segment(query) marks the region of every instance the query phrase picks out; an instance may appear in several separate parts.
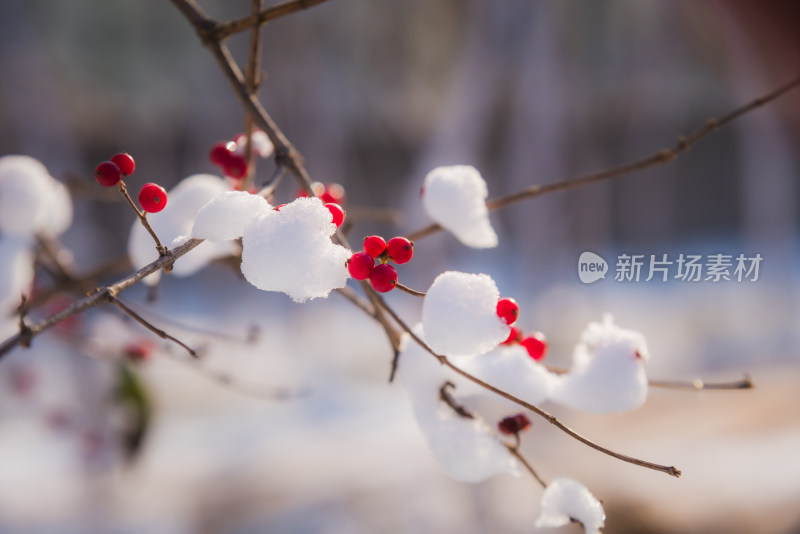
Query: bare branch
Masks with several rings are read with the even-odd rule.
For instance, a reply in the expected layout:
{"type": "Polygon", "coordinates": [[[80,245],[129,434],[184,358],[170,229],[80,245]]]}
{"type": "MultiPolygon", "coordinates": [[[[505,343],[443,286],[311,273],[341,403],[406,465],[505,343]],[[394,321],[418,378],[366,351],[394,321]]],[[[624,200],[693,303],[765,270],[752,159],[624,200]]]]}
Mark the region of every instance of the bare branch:
{"type": "Polygon", "coordinates": [[[198,356],[196,351],[175,337],[158,328],[131,309],[116,297],[108,297],[108,300],[119,307],[124,312],[137,322],[161,338],[169,340],[177,344],[186,350],[192,357],[197,358],[198,356]]]}
{"type": "Polygon", "coordinates": [[[520,452],[518,446],[507,444],[504,444],[511,454],[520,461],[526,469],[545,490],[547,488],[547,484],[544,480],[520,452]]]}
{"type": "Polygon", "coordinates": [[[0,346],[0,359],[14,348],[20,345],[25,346],[36,336],[67,318],[71,317],[99,304],[110,297],[114,297],[138,283],[145,277],[170,265],[177,259],[190,251],[204,241],[200,239],[192,239],[174,249],[166,256],[161,256],[155,261],[110,286],[98,289],[88,296],[77,301],[67,308],[33,325],[25,325],[21,332],[4,341],[0,346]]]}
{"type": "MultiPolygon", "coordinates": [[[[567,180],[543,185],[534,185],[515,193],[487,201],[487,208],[492,211],[520,201],[551,193],[565,191],[607,180],[619,178],[630,174],[673,161],[676,157],[685,152],[692,146],[715,131],[742,116],[774,100],[800,85],[800,77],[797,77],[772,91],[716,119],[710,119],[702,126],[688,135],[678,137],[678,141],[673,147],[660,150],[650,155],[616,167],[567,180]]],[[[405,236],[414,241],[441,231],[442,227],[437,224],[432,224],[405,236]]]]}
{"type": "MultiPolygon", "coordinates": [[[[675,389],[708,390],[722,390],[751,389],[755,387],[749,375],[745,375],[743,379],[734,381],[720,382],[706,382],[699,378],[694,379],[690,381],[682,381],[648,380],[649,386],[675,389]]],[[[551,366],[546,366],[547,370],[556,374],[565,374],[570,371],[566,368],[551,366]]]]}
{"type": "Polygon", "coordinates": [[[328,0],[289,0],[289,1],[267,8],[243,18],[236,20],[218,24],[216,30],[216,37],[220,40],[250,28],[257,27],[269,21],[304,10],[319,4],[323,3],[328,0]]]}

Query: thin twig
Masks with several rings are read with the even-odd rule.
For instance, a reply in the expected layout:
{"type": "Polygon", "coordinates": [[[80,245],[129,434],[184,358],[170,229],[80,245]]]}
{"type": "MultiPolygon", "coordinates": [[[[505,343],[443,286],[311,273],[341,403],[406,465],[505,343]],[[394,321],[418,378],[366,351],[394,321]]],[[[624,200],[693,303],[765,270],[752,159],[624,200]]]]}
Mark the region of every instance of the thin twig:
{"type": "Polygon", "coordinates": [[[217,39],[224,39],[232,35],[248,29],[249,28],[257,27],[269,21],[309,8],[327,1],[328,0],[291,0],[286,2],[267,8],[243,18],[237,20],[221,23],[216,26],[215,35],[217,39]]]}
{"type": "Polygon", "coordinates": [[[598,451],[631,464],[662,472],[677,477],[681,476],[681,471],[675,467],[657,464],[619,453],[602,446],[581,435],[567,426],[553,415],[538,407],[504,391],[461,369],[455,365],[445,356],[435,352],[406,325],[404,321],[389,307],[385,303],[382,299],[378,299],[382,306],[404,331],[425,350],[440,361],[439,362],[470,381],[490,391],[535,413],[573,438],[598,451]]]}
{"type": "MultiPolygon", "coordinates": [[[[660,150],[650,155],[616,167],[567,180],[543,185],[534,185],[512,194],[487,201],[487,208],[492,211],[520,201],[551,193],[565,191],[603,181],[622,177],[626,175],[670,162],[701,140],[729,123],[779,97],[800,85],[800,76],[792,80],[736,109],[716,119],[709,119],[705,124],[686,136],[679,136],[678,141],[673,147],[660,150]]],[[[432,224],[405,236],[414,241],[443,230],[439,224],[432,224]]]]}
{"type": "MultiPolygon", "coordinates": [[[[648,380],[649,386],[676,389],[705,390],[726,390],[751,389],[755,387],[749,375],[745,375],[745,377],[739,380],[722,382],[706,382],[699,378],[687,381],[648,380]]],[[[555,374],[566,374],[570,371],[565,368],[552,366],[547,365],[547,370],[555,374]]]]}
{"type": "Polygon", "coordinates": [[[146,213],[138,208],[128,193],[126,185],[122,179],[118,183],[119,191],[126,200],[129,205],[134,211],[142,224],[154,240],[160,257],[166,256],[170,251],[161,242],[147,220],[146,213]]]}
{"type": "Polygon", "coordinates": [[[197,352],[181,341],[163,330],[158,328],[127,306],[116,297],[108,297],[108,300],[114,304],[133,319],[140,324],[161,338],[174,342],[186,350],[193,358],[197,358],[198,356],[197,352]]]}
{"type": "Polygon", "coordinates": [[[160,257],[148,265],[113,284],[97,290],[88,296],[83,298],[61,311],[33,325],[26,325],[20,332],[4,341],[0,346],[0,359],[14,348],[20,345],[24,346],[29,345],[33,338],[67,318],[71,317],[99,304],[110,296],[114,297],[138,283],[147,276],[164,268],[199,245],[204,240],[198,239],[192,239],[170,251],[168,255],[160,257]]]}
{"type": "Polygon", "coordinates": [[[398,281],[395,285],[396,288],[406,293],[417,297],[424,298],[426,295],[426,293],[412,289],[406,286],[399,282],[398,281]]]}
{"type": "Polygon", "coordinates": [[[520,452],[517,446],[506,443],[504,444],[509,451],[526,469],[536,480],[542,487],[543,489],[547,489],[547,484],[544,480],[520,452]]]}

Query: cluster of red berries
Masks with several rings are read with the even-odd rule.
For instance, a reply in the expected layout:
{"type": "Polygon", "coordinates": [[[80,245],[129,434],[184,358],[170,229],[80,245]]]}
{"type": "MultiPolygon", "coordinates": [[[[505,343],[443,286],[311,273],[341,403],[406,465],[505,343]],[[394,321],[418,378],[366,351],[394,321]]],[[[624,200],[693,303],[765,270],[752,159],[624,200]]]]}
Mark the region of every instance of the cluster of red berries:
{"type": "Polygon", "coordinates": [[[404,237],[395,237],[386,242],[381,236],[373,235],[365,238],[362,252],[354,253],[347,262],[348,271],[355,280],[364,280],[369,279],[370,283],[375,290],[381,293],[391,291],[397,284],[398,277],[396,269],[387,263],[390,260],[397,264],[405,264],[413,258],[413,242],[404,237]],[[376,260],[381,263],[375,265],[376,260]]]}
{"type": "Polygon", "coordinates": [[[498,428],[499,432],[505,435],[516,435],[523,431],[527,430],[531,425],[529,418],[524,414],[521,413],[516,415],[507,417],[501,420],[498,424],[498,428]]]}
{"type": "MultiPolygon", "coordinates": [[[[135,161],[128,153],[117,153],[109,161],[105,161],[99,164],[95,170],[95,178],[100,185],[107,187],[111,187],[121,182],[123,178],[131,175],[135,169],[135,161]]],[[[154,213],[163,210],[167,202],[167,194],[164,188],[154,183],[148,183],[142,186],[138,198],[139,203],[145,212],[154,213]]]]}
{"type": "Polygon", "coordinates": [[[248,163],[244,154],[246,141],[243,134],[239,134],[234,141],[222,141],[214,144],[209,153],[209,158],[212,164],[220,168],[225,176],[239,181],[247,175],[248,167],[248,163]]]}
{"type": "Polygon", "coordinates": [[[516,321],[519,315],[519,306],[513,298],[503,298],[498,301],[496,311],[498,316],[507,324],[512,328],[508,337],[502,344],[505,345],[511,345],[517,343],[523,346],[534,360],[539,361],[545,357],[548,346],[544,335],[540,332],[535,332],[528,336],[524,336],[521,330],[513,325],[516,321]]]}

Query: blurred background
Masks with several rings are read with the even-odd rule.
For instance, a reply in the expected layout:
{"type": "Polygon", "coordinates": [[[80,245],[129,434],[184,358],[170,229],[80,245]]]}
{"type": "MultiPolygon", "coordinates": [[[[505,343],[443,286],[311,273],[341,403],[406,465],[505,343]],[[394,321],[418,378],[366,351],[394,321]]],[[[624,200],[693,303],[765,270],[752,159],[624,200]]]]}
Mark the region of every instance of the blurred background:
{"type": "MultiPolygon", "coordinates": [[[[125,298],[150,320],[207,352],[199,367],[116,316],[97,309],[0,361],[0,533],[530,532],[542,492],[531,478],[497,478],[474,486],[448,480],[431,458],[399,385],[387,385],[391,350],[380,329],[338,296],[297,306],[283,294],[262,294],[222,262],[189,279],[166,278],[154,303],[138,286],[125,298]],[[153,343],[153,357],[135,367],[152,408],[148,433],[135,460],[126,462],[120,448],[116,362],[125,338],[153,343]],[[208,375],[222,372],[261,392],[287,387],[293,399],[265,400],[246,395],[208,375]]],[[[575,429],[615,450],[684,469],[679,480],[617,462],[580,445],[535,419],[523,449],[545,478],[570,475],[586,484],[606,505],[608,532],[800,532],[800,449],[798,224],[800,220],[800,91],[795,91],[712,135],[672,163],[610,182],[521,202],[491,215],[501,241],[497,250],[468,250],[446,233],[422,239],[400,280],[422,290],[444,269],[489,273],[522,306],[521,327],[547,333],[553,365],[569,366],[572,347],[586,323],[610,312],[620,325],[644,332],[651,348],[651,378],[736,380],[749,371],[757,386],[753,391],[701,392],[653,390],[646,406],[630,415],[589,416],[546,405],[575,429]],[[577,278],[577,257],[588,249],[613,262],[619,254],[762,254],[758,282],[618,282],[610,278],[585,286],[577,278]]],[[[344,184],[348,207],[391,208],[404,214],[398,224],[356,221],[350,242],[369,234],[402,235],[429,223],[417,198],[424,175],[437,165],[472,164],[482,172],[492,197],[614,166],[674,145],[676,138],[798,75],[800,8],[796,2],[476,0],[334,0],[264,27],[262,102],[303,156],[314,180],[344,184]]],[[[10,0],[0,3],[0,155],[20,153],[38,158],[73,190],[76,218],[63,240],[82,272],[124,254],[133,214],[117,199],[99,194],[91,175],[96,164],[123,149],[136,157],[138,178],[170,187],[189,174],[216,171],[206,157],[211,144],[242,132],[244,114],[212,58],[174,7],[167,2],[10,0]]],[[[201,2],[210,15],[223,21],[248,14],[249,1],[201,2]]],[[[419,319],[419,301],[394,293],[387,298],[411,323],[419,319]]],[[[229,41],[240,64],[246,58],[247,34],[229,41]]],[[[277,200],[291,200],[297,186],[285,183],[277,200]]],[[[270,177],[273,163],[260,164],[259,179],[270,177]]]]}

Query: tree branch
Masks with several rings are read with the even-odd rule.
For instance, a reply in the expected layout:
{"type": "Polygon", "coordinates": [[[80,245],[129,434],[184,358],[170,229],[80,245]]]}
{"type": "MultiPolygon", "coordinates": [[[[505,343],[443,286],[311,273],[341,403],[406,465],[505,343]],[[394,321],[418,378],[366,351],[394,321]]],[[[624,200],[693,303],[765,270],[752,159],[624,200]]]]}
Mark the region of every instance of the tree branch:
{"type": "Polygon", "coordinates": [[[326,0],[289,0],[289,1],[263,9],[259,12],[240,19],[217,24],[216,29],[216,38],[220,40],[225,39],[232,35],[260,25],[272,20],[295,13],[325,2],[326,0]]]}
{"type": "MultiPolygon", "coordinates": [[[[686,136],[679,136],[678,141],[673,147],[660,150],[650,155],[613,168],[589,174],[573,179],[541,185],[534,185],[512,194],[487,201],[487,207],[491,212],[517,202],[547,194],[569,190],[607,180],[619,178],[643,170],[670,162],[698,142],[719,129],[746,114],[774,100],[800,85],[800,76],[716,119],[710,119],[702,126],[686,136]]],[[[443,227],[434,223],[409,234],[405,237],[414,241],[441,231],[443,227]]]]}
{"type": "Polygon", "coordinates": [[[28,344],[36,336],[60,322],[99,304],[104,301],[116,296],[139,282],[147,276],[162,269],[166,269],[174,263],[174,261],[187,253],[204,241],[200,239],[192,239],[170,251],[167,256],[162,256],[153,262],[112,285],[97,289],[91,294],[79,300],[67,308],[33,325],[27,325],[18,333],[0,344],[0,359],[17,346],[28,344]]]}

